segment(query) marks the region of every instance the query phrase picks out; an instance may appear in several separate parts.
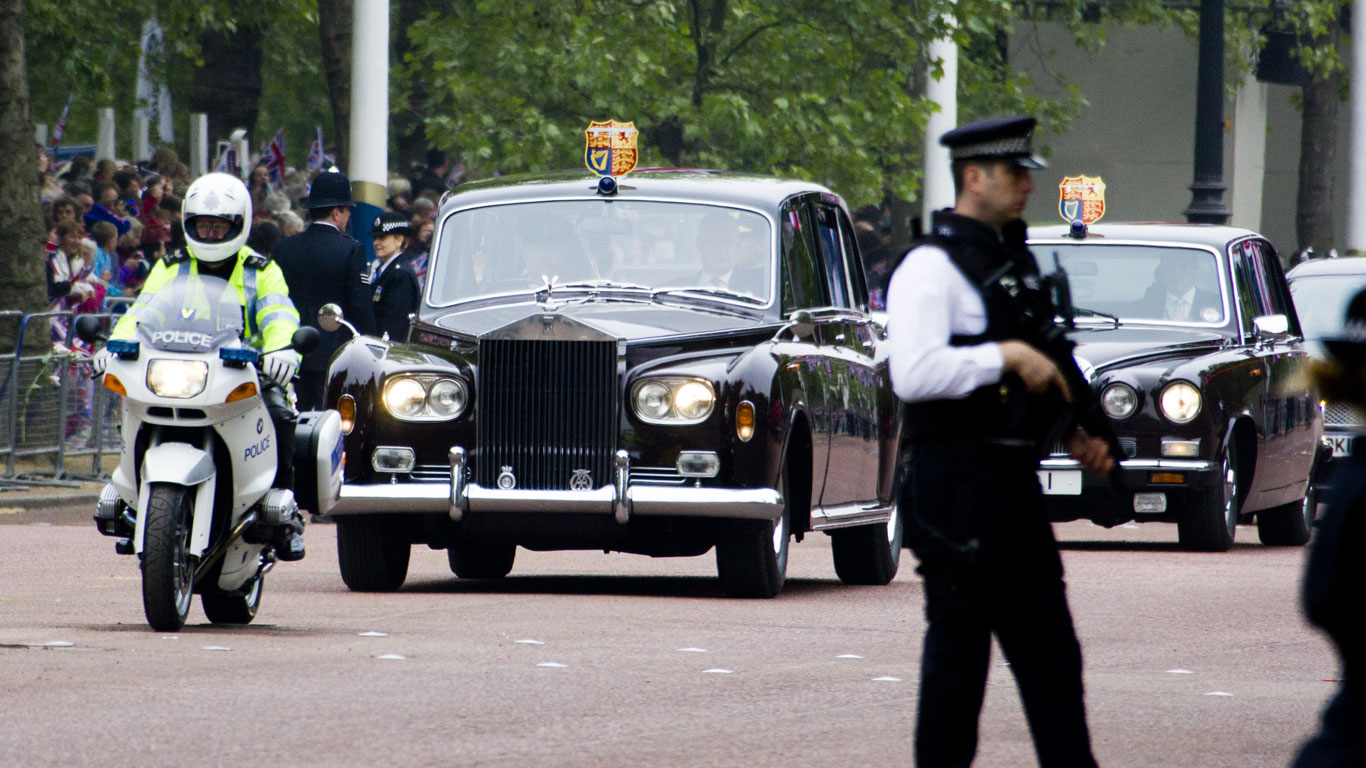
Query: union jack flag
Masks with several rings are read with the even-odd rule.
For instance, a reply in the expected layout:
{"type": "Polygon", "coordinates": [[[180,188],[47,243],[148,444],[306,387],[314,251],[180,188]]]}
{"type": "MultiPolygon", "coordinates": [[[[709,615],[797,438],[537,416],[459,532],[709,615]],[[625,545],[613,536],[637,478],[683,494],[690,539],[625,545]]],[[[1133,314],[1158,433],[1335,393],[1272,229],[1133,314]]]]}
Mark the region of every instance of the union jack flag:
{"type": "Polygon", "coordinates": [[[271,187],[276,190],[283,189],[285,182],[284,176],[286,171],[285,150],[285,136],[283,126],[271,141],[262,150],[258,164],[263,165],[268,169],[271,187]]]}
{"type": "Polygon", "coordinates": [[[310,172],[321,168],[325,162],[325,157],[323,143],[323,136],[321,126],[317,126],[315,138],[311,146],[306,165],[306,169],[310,172]]]}
{"type": "Polygon", "coordinates": [[[53,132],[51,146],[55,149],[61,143],[72,97],[69,95],[68,99],[57,121],[53,132]]]}

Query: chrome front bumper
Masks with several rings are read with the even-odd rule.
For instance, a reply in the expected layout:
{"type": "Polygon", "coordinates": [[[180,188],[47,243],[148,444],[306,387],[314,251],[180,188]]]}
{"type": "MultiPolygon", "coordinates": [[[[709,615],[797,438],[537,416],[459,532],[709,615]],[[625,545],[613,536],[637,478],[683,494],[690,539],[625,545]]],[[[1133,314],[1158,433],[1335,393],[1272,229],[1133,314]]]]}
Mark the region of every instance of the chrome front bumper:
{"type": "Polygon", "coordinates": [[[465,450],[457,447],[450,450],[451,482],[443,483],[343,484],[337,504],[329,511],[329,517],[359,514],[445,513],[458,522],[467,513],[519,513],[612,514],[618,523],[624,524],[633,516],[666,516],[777,520],[783,511],[783,495],[771,488],[734,489],[695,487],[628,485],[629,465],[625,451],[618,451],[614,484],[584,491],[552,491],[488,488],[467,481],[465,450]]]}

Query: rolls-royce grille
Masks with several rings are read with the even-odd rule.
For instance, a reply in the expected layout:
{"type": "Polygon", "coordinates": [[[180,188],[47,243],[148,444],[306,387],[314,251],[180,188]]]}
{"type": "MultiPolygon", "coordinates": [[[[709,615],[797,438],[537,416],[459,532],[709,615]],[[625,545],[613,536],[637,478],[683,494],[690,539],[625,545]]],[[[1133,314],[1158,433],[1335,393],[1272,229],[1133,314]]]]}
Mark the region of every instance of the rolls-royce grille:
{"type": "Polygon", "coordinates": [[[562,341],[484,340],[480,341],[476,399],[478,435],[472,460],[475,482],[481,486],[535,490],[585,490],[611,484],[617,430],[617,344],[613,341],[562,341]]]}
{"type": "Polygon", "coordinates": [[[1349,404],[1334,402],[1326,405],[1323,416],[1324,426],[1343,426],[1354,427],[1363,425],[1363,419],[1361,411],[1349,404]]]}
{"type": "MultiPolygon", "coordinates": [[[[1117,437],[1119,444],[1124,453],[1126,458],[1133,458],[1137,456],[1137,442],[1136,438],[1130,437],[1117,437]]],[[[1069,453],[1065,444],[1061,442],[1053,444],[1050,450],[1050,455],[1057,456],[1061,455],[1064,456],[1069,453]]]]}

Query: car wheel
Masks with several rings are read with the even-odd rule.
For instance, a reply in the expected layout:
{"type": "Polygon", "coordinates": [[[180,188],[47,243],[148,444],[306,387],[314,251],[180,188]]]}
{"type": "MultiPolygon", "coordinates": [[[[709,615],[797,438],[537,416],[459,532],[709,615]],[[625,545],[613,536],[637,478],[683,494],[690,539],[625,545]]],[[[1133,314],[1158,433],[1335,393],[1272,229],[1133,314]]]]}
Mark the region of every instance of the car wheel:
{"type": "Polygon", "coordinates": [[[843,583],[854,585],[885,585],[892,581],[898,569],[903,537],[902,518],[898,509],[894,506],[889,520],[885,523],[832,531],[832,548],[835,571],[843,583]]]}
{"type": "Polygon", "coordinates": [[[496,579],[505,577],[513,568],[516,552],[516,544],[494,544],[462,539],[449,544],[447,553],[450,570],[460,579],[496,579]]]}
{"type": "Polygon", "coordinates": [[[411,543],[396,531],[392,525],[374,517],[365,516],[337,520],[337,547],[340,572],[344,582],[350,590],[364,592],[385,592],[397,590],[405,581],[411,553],[411,543]]]}
{"type": "Polygon", "coordinates": [[[1269,546],[1303,546],[1309,541],[1317,503],[1317,496],[1311,482],[1303,499],[1258,512],[1257,519],[1259,538],[1262,543],[1269,546]]]}
{"type": "Polygon", "coordinates": [[[258,575],[238,590],[226,591],[215,588],[206,590],[202,595],[202,606],[209,621],[215,624],[248,624],[253,621],[259,609],[264,578],[258,575]]]}
{"type": "Polygon", "coordinates": [[[1239,499],[1241,475],[1237,463],[1236,453],[1230,445],[1223,456],[1219,478],[1204,495],[1203,502],[1193,505],[1178,521],[1178,536],[1181,547],[1191,551],[1218,552],[1228,551],[1233,545],[1240,504],[1239,499]]]}
{"type": "Polygon", "coordinates": [[[785,583],[790,534],[790,515],[786,502],[781,513],[775,521],[728,520],[716,545],[718,575],[722,586],[727,595],[734,598],[772,598],[781,592],[785,583]]]}

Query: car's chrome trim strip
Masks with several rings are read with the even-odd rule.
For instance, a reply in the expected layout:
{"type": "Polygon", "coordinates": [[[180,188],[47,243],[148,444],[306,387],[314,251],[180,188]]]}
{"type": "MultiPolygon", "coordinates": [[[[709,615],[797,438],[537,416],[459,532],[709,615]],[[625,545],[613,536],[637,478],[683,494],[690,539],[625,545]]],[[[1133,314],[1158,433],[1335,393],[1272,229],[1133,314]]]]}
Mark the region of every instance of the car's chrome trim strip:
{"type": "MultiPolygon", "coordinates": [[[[1120,467],[1124,469],[1149,470],[1163,469],[1191,471],[1209,471],[1213,466],[1212,462],[1201,460],[1149,459],[1127,459],[1120,462],[1120,467]]],[[[1079,470],[1083,468],[1079,461],[1068,458],[1050,458],[1039,461],[1039,470],[1079,470]]]]}
{"type": "Polygon", "coordinates": [[[811,513],[811,527],[813,531],[823,531],[872,524],[882,524],[888,521],[890,513],[895,510],[895,506],[881,506],[855,503],[835,506],[814,508],[811,513]]]}

